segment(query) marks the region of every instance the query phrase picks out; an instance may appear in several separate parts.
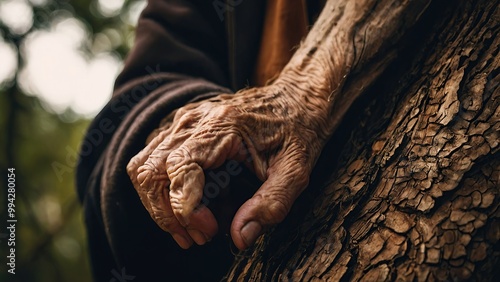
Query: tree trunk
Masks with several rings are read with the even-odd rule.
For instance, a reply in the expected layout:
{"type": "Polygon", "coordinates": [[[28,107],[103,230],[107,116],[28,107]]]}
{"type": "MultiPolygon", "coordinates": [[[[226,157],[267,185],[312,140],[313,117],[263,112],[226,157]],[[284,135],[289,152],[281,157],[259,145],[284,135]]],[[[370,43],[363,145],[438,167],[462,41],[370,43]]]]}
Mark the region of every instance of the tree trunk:
{"type": "Polygon", "coordinates": [[[499,71],[499,1],[481,0],[477,1],[433,1],[417,24],[402,38],[398,48],[398,57],[351,108],[324,151],[313,173],[309,187],[298,200],[284,222],[260,238],[254,248],[238,255],[227,277],[231,281],[329,281],[350,280],[378,281],[399,279],[424,281],[447,280],[493,280],[500,261],[500,218],[499,201],[500,179],[500,110],[499,71]]]}

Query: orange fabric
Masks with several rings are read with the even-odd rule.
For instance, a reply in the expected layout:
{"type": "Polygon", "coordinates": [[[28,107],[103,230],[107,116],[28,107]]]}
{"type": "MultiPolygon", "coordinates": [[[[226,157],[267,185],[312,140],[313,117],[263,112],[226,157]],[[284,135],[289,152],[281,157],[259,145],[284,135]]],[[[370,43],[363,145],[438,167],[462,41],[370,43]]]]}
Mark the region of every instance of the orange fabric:
{"type": "Polygon", "coordinates": [[[305,0],[268,0],[264,22],[264,29],[259,52],[253,77],[253,84],[256,86],[263,86],[277,77],[283,68],[288,62],[294,53],[302,38],[307,34],[308,28],[307,12],[305,0]]]}

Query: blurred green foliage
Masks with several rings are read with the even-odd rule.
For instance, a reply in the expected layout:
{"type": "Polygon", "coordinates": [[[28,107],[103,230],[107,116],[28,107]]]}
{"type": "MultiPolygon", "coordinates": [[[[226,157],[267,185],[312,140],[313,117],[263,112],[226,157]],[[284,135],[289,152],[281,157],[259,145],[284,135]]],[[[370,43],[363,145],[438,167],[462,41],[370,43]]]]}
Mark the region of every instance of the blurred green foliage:
{"type": "Polygon", "coordinates": [[[49,28],[52,21],[62,17],[73,17],[84,23],[87,29],[87,37],[81,48],[90,58],[102,52],[113,52],[121,59],[128,52],[133,38],[134,24],[126,21],[123,15],[138,7],[140,0],[125,0],[121,9],[112,14],[99,11],[97,0],[48,0],[27,2],[33,11],[33,23],[27,31],[19,33],[0,21],[0,39],[15,47],[18,65],[13,78],[0,84],[0,125],[1,131],[0,144],[1,148],[0,165],[3,174],[2,187],[7,187],[7,168],[14,167],[16,174],[16,217],[18,221],[16,227],[16,275],[6,274],[7,241],[5,237],[7,233],[6,226],[7,208],[6,189],[2,189],[0,197],[2,204],[0,211],[0,281],[91,281],[85,232],[81,207],[77,199],[74,184],[74,168],[76,164],[76,154],[86,128],[91,120],[79,116],[69,109],[62,113],[55,113],[42,101],[37,98],[36,93],[23,93],[20,87],[17,75],[25,64],[20,46],[30,33],[49,28]],[[115,42],[106,50],[94,47],[104,36],[115,42]]]}

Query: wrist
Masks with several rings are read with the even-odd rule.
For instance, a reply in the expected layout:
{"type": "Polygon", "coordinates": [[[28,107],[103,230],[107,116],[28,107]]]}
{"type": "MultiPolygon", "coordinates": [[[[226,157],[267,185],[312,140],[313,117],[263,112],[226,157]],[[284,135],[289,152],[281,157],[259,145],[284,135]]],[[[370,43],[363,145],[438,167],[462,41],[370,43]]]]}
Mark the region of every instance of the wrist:
{"type": "Polygon", "coordinates": [[[298,121],[306,125],[309,129],[318,133],[321,139],[326,138],[330,135],[332,127],[330,120],[332,101],[329,100],[331,92],[326,79],[318,78],[310,78],[310,76],[300,75],[291,76],[287,74],[279,77],[274,84],[278,92],[283,93],[285,99],[286,99],[297,108],[297,117],[298,121]]]}

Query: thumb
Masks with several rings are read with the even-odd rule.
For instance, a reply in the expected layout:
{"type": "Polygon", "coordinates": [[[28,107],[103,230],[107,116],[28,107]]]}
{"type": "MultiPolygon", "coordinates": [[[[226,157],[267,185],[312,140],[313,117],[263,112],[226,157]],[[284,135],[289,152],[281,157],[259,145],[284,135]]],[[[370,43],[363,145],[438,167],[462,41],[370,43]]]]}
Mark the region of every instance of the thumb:
{"type": "Polygon", "coordinates": [[[284,157],[276,158],[274,164],[267,169],[268,178],[254,195],[239,208],[233,220],[231,228],[231,235],[234,243],[241,251],[254,244],[256,240],[264,231],[267,228],[281,222],[285,218],[296,199],[308,184],[311,167],[304,154],[299,153],[296,151],[290,153],[288,149],[284,157]]]}

